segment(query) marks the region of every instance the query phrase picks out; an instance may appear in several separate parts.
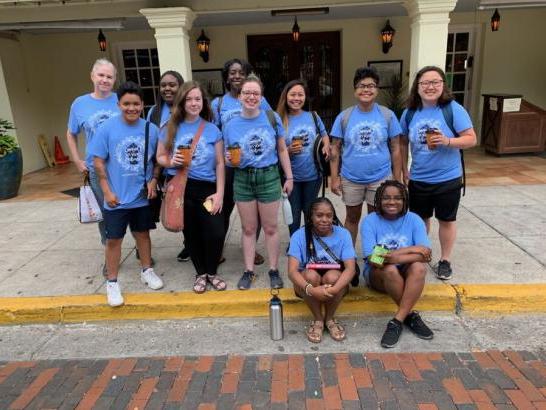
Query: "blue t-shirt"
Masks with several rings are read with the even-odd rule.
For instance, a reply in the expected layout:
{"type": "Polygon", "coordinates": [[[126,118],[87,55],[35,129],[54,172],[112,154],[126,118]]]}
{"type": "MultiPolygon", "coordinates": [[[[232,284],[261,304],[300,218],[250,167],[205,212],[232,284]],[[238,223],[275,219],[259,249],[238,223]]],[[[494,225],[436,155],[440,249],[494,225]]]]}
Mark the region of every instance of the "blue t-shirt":
{"type": "Polygon", "coordinates": [[[145,126],[146,120],[140,119],[134,124],[127,124],[121,116],[117,116],[104,122],[97,132],[96,137],[89,148],[91,155],[104,159],[110,189],[117,197],[120,203],[116,208],[110,208],[105,201],[104,205],[105,209],[125,209],[141,207],[148,205],[147,192],[144,191],[144,184],[151,179],[154,165],[152,160],[156,151],[158,138],[159,130],[154,124],[150,124],[149,129],[147,176],[144,176],[145,126]]]}
{"type": "MultiPolygon", "coordinates": [[[[213,182],[216,182],[216,163],[215,144],[222,139],[221,133],[215,125],[209,122],[205,122],[205,126],[202,134],[196,146],[189,169],[188,177],[194,179],[213,182]]],[[[191,145],[194,136],[197,132],[201,119],[198,119],[192,123],[182,122],[179,126],[174,139],[173,152],[178,145],[191,145]]],[[[167,136],[167,129],[166,127],[161,130],[160,139],[164,144],[167,136]]],[[[179,168],[166,168],[167,175],[175,175],[179,168]]]]}
{"type": "Polygon", "coordinates": [[[286,137],[286,144],[291,145],[293,137],[299,137],[303,139],[303,151],[298,154],[290,156],[291,165],[293,173],[294,181],[309,181],[316,180],[319,176],[314,162],[313,153],[313,148],[315,139],[327,135],[324,125],[321,119],[317,116],[320,135],[317,135],[317,131],[312,113],[305,111],[295,116],[290,115],[288,118],[288,131],[286,137]]]}
{"type": "Polygon", "coordinates": [[[344,112],[337,115],[330,135],[334,138],[342,139],[343,149],[342,158],[341,175],[350,181],[362,184],[367,184],[379,181],[391,174],[391,157],[388,146],[388,138],[395,138],[403,132],[395,115],[391,112],[391,118],[388,125],[377,103],[375,103],[371,111],[367,112],[362,111],[357,104],[352,110],[344,134],[342,127],[344,112]]]}
{"type": "MultiPolygon", "coordinates": [[[[299,263],[299,269],[303,270],[308,262],[317,263],[337,263],[314,237],[313,243],[316,253],[316,259],[308,261],[307,254],[305,232],[305,227],[301,227],[291,236],[288,255],[297,259],[299,263]]],[[[333,225],[333,233],[329,236],[321,237],[322,241],[329,247],[332,252],[339,260],[344,261],[355,258],[356,256],[351,237],[349,231],[343,227],[333,225]]]]}
{"type": "MultiPolygon", "coordinates": [[[[462,170],[459,150],[442,145],[432,150],[428,149],[425,132],[427,128],[437,128],[446,136],[450,138],[455,137],[445,120],[440,106],[422,108],[416,111],[409,125],[409,138],[412,160],[410,175],[411,180],[429,183],[438,183],[454,179],[462,175],[462,170]]],[[[459,133],[473,127],[470,117],[463,106],[452,100],[451,105],[453,112],[453,127],[459,133]]],[[[402,126],[404,135],[408,135],[408,131],[405,117],[407,113],[407,108],[403,113],[400,121],[402,126]]]]}
{"type": "Polygon", "coordinates": [[[93,158],[89,153],[89,147],[99,126],[106,120],[112,117],[120,114],[118,103],[117,95],[113,92],[110,96],[104,99],[96,99],[90,94],[86,94],[76,98],[72,104],[70,110],[68,122],[68,128],[69,132],[76,136],[83,130],[86,137],[86,164],[89,169],[93,169],[93,158]]]}
{"type": "MultiPolygon", "coordinates": [[[[213,100],[211,104],[211,107],[213,115],[213,122],[222,130],[228,122],[234,117],[240,115],[242,108],[242,106],[238,98],[234,98],[230,93],[226,93],[222,98],[222,104],[220,108],[220,113],[218,107],[220,98],[218,97],[213,100]]],[[[267,101],[264,97],[262,97],[260,107],[263,111],[267,110],[271,110],[271,107],[267,101]]]]}
{"type": "Polygon", "coordinates": [[[279,115],[274,113],[277,123],[277,133],[273,128],[269,120],[265,111],[260,110],[259,116],[252,118],[244,118],[239,115],[231,119],[224,127],[223,132],[226,149],[237,143],[241,149],[241,163],[239,168],[244,168],[248,167],[261,168],[278,163],[277,144],[277,138],[284,138],[284,130],[279,115]]]}
{"type": "Polygon", "coordinates": [[[405,215],[395,220],[386,219],[374,212],[365,217],[360,226],[360,233],[362,240],[362,251],[365,258],[369,257],[373,253],[374,245],[382,245],[389,250],[395,250],[401,248],[412,246],[420,246],[431,247],[430,241],[427,235],[425,225],[422,219],[415,213],[408,211],[405,215]]]}
{"type": "MultiPolygon", "coordinates": [[[[160,122],[159,127],[162,128],[164,127],[170,118],[171,114],[171,108],[167,104],[163,104],[161,111],[160,122]]],[[[148,112],[147,116],[147,120],[151,122],[151,117],[153,113],[157,108],[157,105],[154,105],[148,112]]]]}

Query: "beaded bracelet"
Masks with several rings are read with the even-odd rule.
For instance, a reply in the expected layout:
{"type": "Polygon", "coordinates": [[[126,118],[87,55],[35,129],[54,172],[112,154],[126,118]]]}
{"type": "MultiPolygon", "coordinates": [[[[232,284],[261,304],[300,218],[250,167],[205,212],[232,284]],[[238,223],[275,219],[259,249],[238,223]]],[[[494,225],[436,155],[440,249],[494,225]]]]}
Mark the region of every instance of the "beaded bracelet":
{"type": "Polygon", "coordinates": [[[306,287],[305,285],[305,294],[308,296],[312,296],[308,291],[309,287],[313,287],[314,286],[310,283],[307,283],[306,287]]]}

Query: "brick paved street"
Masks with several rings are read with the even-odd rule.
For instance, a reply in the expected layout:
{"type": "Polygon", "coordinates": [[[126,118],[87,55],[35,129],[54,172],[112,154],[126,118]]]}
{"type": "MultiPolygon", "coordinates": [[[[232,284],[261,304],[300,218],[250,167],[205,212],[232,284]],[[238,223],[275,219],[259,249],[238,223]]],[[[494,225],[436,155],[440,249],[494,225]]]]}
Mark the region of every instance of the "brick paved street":
{"type": "Polygon", "coordinates": [[[6,409],[213,409],[341,409],[365,409],[370,408],[395,409],[546,409],[546,352],[489,350],[485,352],[459,353],[388,353],[304,355],[216,356],[120,359],[104,360],[54,360],[0,363],[0,409],[6,409]]]}

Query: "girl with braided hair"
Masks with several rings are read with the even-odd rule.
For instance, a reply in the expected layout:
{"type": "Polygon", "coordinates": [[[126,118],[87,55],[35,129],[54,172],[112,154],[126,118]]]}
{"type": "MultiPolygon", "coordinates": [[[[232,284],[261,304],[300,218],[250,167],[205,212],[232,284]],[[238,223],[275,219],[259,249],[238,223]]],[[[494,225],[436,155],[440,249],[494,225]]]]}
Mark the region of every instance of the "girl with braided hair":
{"type": "Polygon", "coordinates": [[[433,333],[422,320],[413,308],[421,296],[425,282],[426,268],[424,264],[431,261],[431,247],[424,223],[418,215],[408,211],[408,195],[406,187],[398,181],[388,180],[380,185],[375,196],[375,211],[364,219],[360,227],[363,254],[366,261],[364,276],[369,287],[377,291],[388,294],[398,306],[396,313],[388,323],[380,344],[386,348],[394,347],[398,341],[404,324],[421,339],[433,339],[433,333]],[[371,257],[376,246],[384,248],[387,252],[382,263],[371,257]]]}
{"type": "Polygon", "coordinates": [[[349,231],[341,225],[336,215],[334,207],[329,199],[322,197],[314,200],[305,214],[305,226],[300,228],[292,235],[288,252],[288,275],[293,284],[296,295],[304,299],[314,318],[307,330],[307,337],[310,342],[319,343],[322,339],[323,330],[325,326],[333,339],[341,342],[346,336],[344,327],[334,319],[334,315],[343,297],[348,291],[349,284],[355,273],[355,253],[349,231]]]}

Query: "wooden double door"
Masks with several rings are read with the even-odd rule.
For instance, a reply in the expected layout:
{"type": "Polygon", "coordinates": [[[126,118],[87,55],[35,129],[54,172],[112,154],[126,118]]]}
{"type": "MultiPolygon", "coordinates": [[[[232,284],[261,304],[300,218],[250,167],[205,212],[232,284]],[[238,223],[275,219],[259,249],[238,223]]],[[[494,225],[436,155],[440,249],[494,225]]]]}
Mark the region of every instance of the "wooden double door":
{"type": "Polygon", "coordinates": [[[293,42],[291,34],[253,35],[247,37],[247,41],[249,61],[264,84],[264,95],[271,106],[275,109],[282,91],[286,83],[294,79],[305,79],[309,88],[308,102],[310,110],[317,111],[329,131],[334,120],[340,109],[340,32],[318,32],[316,33],[302,33],[299,42],[293,42]]]}

